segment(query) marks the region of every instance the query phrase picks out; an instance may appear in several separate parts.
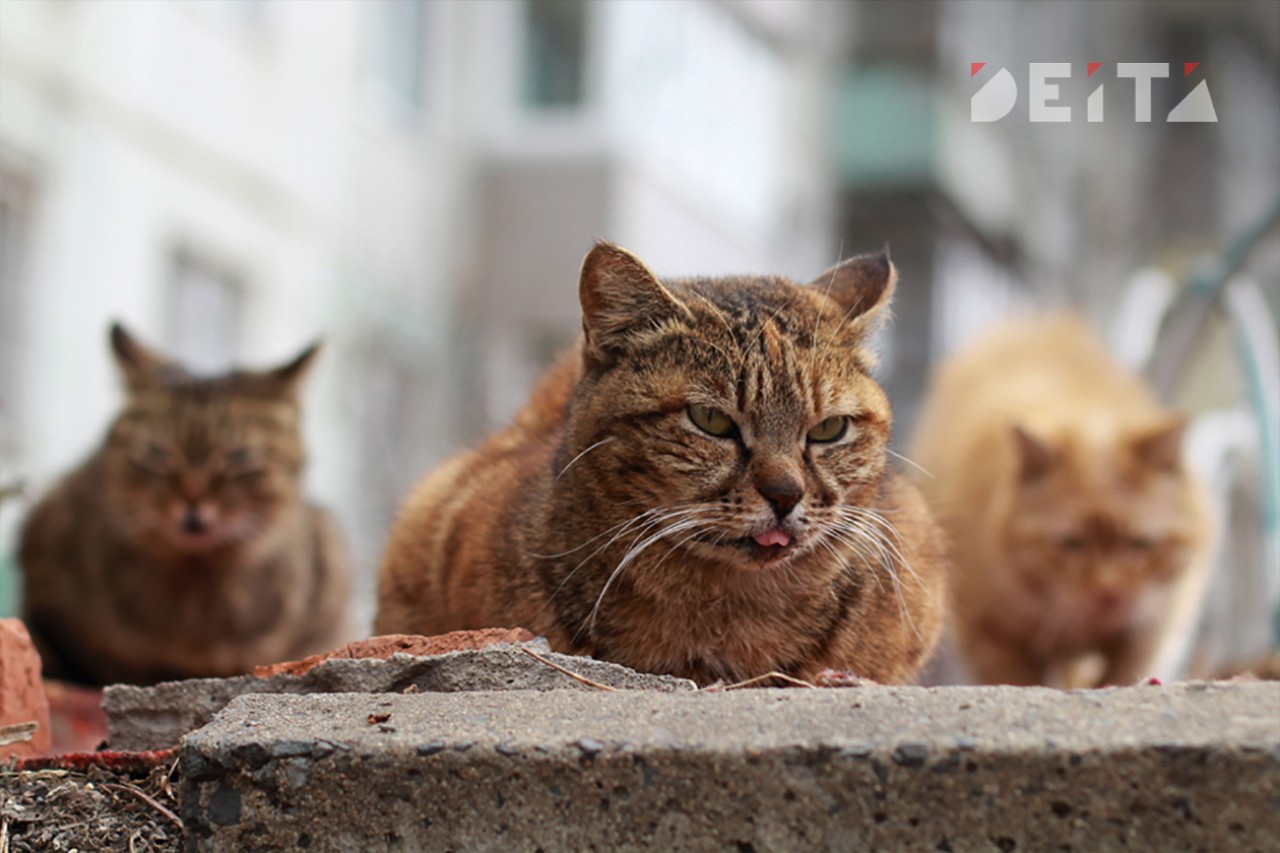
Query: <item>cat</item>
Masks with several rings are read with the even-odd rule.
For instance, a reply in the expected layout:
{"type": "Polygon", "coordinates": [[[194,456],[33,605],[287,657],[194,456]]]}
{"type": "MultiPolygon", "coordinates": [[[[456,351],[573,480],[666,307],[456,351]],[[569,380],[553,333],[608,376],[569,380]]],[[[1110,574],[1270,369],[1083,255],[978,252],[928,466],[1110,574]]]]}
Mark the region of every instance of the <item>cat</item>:
{"type": "Polygon", "coordinates": [[[940,535],[916,488],[885,466],[892,414],[886,395],[870,376],[873,359],[867,338],[887,310],[897,275],[887,255],[855,257],[834,267],[807,288],[776,277],[658,279],[636,256],[601,241],[584,258],[578,282],[584,335],[539,383],[511,426],[427,476],[409,497],[390,533],[380,573],[375,631],[433,634],[461,628],[523,627],[546,637],[555,651],[590,655],[647,672],[673,674],[704,684],[742,681],[776,673],[806,681],[828,668],[885,683],[911,679],[940,631],[946,570],[940,535]]]}
{"type": "Polygon", "coordinates": [[[299,387],[318,350],[317,344],[277,369],[200,378],[143,345],[117,324],[111,328],[110,342],[126,388],[125,402],[101,445],[33,508],[20,530],[19,559],[24,578],[23,618],[36,640],[47,676],[96,685],[120,682],[140,684],[190,677],[227,676],[251,671],[255,665],[291,659],[330,648],[346,640],[347,568],[339,533],[326,513],[304,501],[299,480],[305,459],[299,431],[299,387]]]}
{"type": "Polygon", "coordinates": [[[1030,319],[997,329],[941,364],[926,395],[910,453],[930,477],[916,477],[949,537],[953,564],[952,628],[955,648],[971,678],[981,683],[1038,684],[1068,688],[1130,683],[1152,674],[1156,657],[1173,631],[1189,631],[1209,573],[1212,525],[1204,492],[1180,461],[1185,418],[1162,409],[1142,382],[1115,362],[1082,319],[1064,314],[1030,319]]]}

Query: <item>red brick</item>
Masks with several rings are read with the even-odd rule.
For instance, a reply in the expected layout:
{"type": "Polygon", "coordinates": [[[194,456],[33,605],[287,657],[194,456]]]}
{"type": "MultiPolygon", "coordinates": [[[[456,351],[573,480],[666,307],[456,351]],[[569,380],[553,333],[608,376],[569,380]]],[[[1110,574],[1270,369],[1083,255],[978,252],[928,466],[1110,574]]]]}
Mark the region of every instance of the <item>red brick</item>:
{"type": "Polygon", "coordinates": [[[400,634],[384,635],[350,643],[337,649],[300,660],[255,667],[255,677],[264,678],[279,674],[300,675],[324,661],[335,658],[365,658],[386,659],[398,652],[416,656],[433,656],[455,651],[480,649],[493,644],[527,642],[535,636],[524,628],[511,629],[488,629],[469,631],[458,631],[430,637],[400,634]]]}
{"type": "Polygon", "coordinates": [[[0,619],[0,726],[36,721],[38,726],[31,740],[0,746],[0,762],[14,756],[25,757],[49,754],[51,746],[49,706],[41,678],[41,662],[23,622],[17,619],[0,619]]]}
{"type": "Polygon", "coordinates": [[[45,689],[50,709],[50,727],[53,754],[91,752],[107,739],[106,713],[101,709],[102,689],[90,688],[53,680],[45,680],[45,689]]]}

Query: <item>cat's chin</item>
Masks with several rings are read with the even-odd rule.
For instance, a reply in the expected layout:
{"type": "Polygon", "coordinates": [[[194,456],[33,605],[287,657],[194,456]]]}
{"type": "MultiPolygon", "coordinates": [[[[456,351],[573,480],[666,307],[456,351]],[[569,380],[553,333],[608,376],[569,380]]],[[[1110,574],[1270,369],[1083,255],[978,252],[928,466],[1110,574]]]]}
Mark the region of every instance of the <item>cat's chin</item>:
{"type": "Polygon", "coordinates": [[[159,556],[167,556],[173,558],[212,558],[226,555],[246,546],[248,539],[241,531],[220,527],[197,533],[189,533],[178,530],[164,530],[150,537],[151,550],[159,556]]]}

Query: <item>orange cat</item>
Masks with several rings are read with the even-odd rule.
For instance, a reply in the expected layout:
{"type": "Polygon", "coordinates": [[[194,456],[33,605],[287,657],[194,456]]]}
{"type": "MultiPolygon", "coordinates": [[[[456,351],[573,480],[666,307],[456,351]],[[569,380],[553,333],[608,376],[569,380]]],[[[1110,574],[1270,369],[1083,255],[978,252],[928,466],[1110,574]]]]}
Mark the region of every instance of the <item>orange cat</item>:
{"type": "Polygon", "coordinates": [[[999,330],[946,361],[938,371],[923,408],[914,446],[914,459],[933,476],[919,481],[952,541],[955,640],[972,677],[983,683],[1040,684],[1069,687],[1132,682],[1144,676],[1170,630],[1186,630],[1209,569],[1210,526],[1204,496],[1179,459],[1184,420],[1161,409],[1139,379],[1118,366],[1081,321],[1072,317],[1023,321],[999,330]]]}
{"type": "Polygon", "coordinates": [[[97,684],[229,675],[250,671],[254,665],[292,659],[327,649],[345,640],[347,584],[345,558],[331,519],[301,495],[302,451],[297,390],[317,349],[313,347],[278,369],[200,378],[137,343],[117,325],[110,339],[127,387],[126,401],[101,447],[37,504],[23,525],[19,557],[25,580],[23,616],[41,652],[46,676],[97,684]]]}
{"type": "Polygon", "coordinates": [[[702,683],[743,680],[775,671],[806,679],[829,667],[887,683],[910,679],[933,646],[941,626],[945,569],[938,532],[915,487],[885,467],[891,416],[887,398],[871,377],[867,335],[889,302],[896,275],[886,256],[856,258],[837,266],[806,288],[775,277],[658,280],[633,254],[601,243],[586,256],[579,281],[585,339],[544,378],[512,426],[428,476],[409,499],[392,530],[380,574],[376,631],[432,634],[462,628],[521,626],[547,637],[557,651],[588,654],[643,670],[687,677],[702,683]]]}

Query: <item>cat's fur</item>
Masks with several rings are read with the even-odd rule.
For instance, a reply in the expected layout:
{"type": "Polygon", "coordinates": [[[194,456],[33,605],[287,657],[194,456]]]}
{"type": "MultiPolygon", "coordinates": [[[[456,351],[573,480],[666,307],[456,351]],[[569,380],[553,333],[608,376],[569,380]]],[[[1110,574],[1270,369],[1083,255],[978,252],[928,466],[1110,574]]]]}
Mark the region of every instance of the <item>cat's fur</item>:
{"type": "Polygon", "coordinates": [[[1030,319],[993,331],[940,366],[926,399],[912,450],[913,458],[933,476],[918,478],[952,544],[954,640],[972,678],[980,682],[1078,687],[1131,682],[1150,674],[1154,658],[1170,630],[1187,630],[1209,568],[1210,526],[1204,495],[1179,460],[1184,419],[1160,408],[1142,382],[1115,362],[1081,319],[1067,316],[1030,319]]]}
{"type": "Polygon", "coordinates": [[[315,346],[278,369],[199,378],[139,344],[119,326],[112,327],[111,343],[127,389],[125,403],[101,446],[33,508],[22,529],[19,557],[25,580],[23,616],[43,656],[46,675],[90,683],[150,683],[165,679],[240,674],[259,664],[291,659],[332,647],[345,637],[348,582],[342,545],[329,517],[302,497],[300,479],[304,458],[299,429],[298,387],[315,354],[315,346]]]}
{"type": "Polygon", "coordinates": [[[830,667],[885,683],[910,680],[937,639],[944,600],[945,566],[938,532],[915,487],[885,467],[891,416],[887,397],[869,374],[872,355],[865,339],[888,304],[896,275],[886,255],[847,260],[805,288],[775,277],[659,280],[633,254],[601,242],[584,259],[579,282],[585,337],[541,382],[513,425],[429,475],[410,496],[392,530],[380,574],[376,631],[434,633],[463,628],[522,626],[546,637],[558,651],[589,654],[646,671],[689,677],[701,683],[744,680],[775,671],[804,679],[830,667]],[[711,406],[732,417],[737,431],[719,438],[695,426],[689,406],[711,406]],[[830,444],[807,443],[807,431],[834,416],[848,416],[848,436],[830,444]]]}

